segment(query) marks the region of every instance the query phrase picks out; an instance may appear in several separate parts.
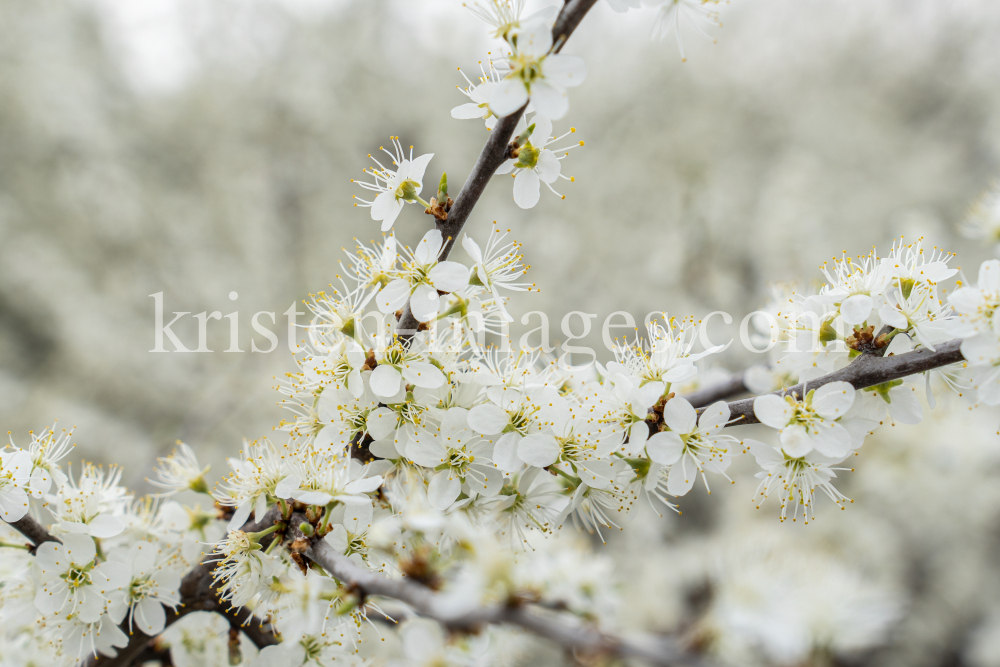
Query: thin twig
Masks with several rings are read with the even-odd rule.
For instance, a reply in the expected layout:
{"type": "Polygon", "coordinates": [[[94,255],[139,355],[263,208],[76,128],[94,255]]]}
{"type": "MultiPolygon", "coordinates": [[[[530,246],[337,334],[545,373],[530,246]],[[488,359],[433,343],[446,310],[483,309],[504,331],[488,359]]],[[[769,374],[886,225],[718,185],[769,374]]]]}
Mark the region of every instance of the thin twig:
{"type": "MultiPolygon", "coordinates": [[[[962,341],[958,339],[936,345],[936,351],[924,348],[902,354],[883,357],[876,354],[862,354],[845,368],[784,390],[780,390],[772,393],[781,396],[795,394],[801,397],[807,388],[812,390],[832,382],[843,381],[850,383],[855,389],[861,389],[964,361],[960,349],[962,341]]],[[[738,420],[729,425],[738,425],[760,423],[753,411],[753,404],[757,396],[728,403],[732,420],[738,420]]]]}
{"type": "Polygon", "coordinates": [[[580,655],[636,658],[652,665],[708,665],[703,658],[685,651],[675,639],[664,637],[645,637],[638,639],[627,639],[605,633],[566,614],[558,614],[530,604],[502,604],[472,607],[450,604],[441,595],[422,585],[405,579],[393,579],[381,573],[361,567],[336,551],[325,539],[311,540],[296,528],[307,520],[303,514],[294,514],[289,522],[287,539],[311,544],[303,554],[341,582],[350,590],[356,590],[362,597],[379,596],[406,603],[417,615],[436,621],[452,631],[475,632],[489,624],[509,624],[518,626],[533,634],[550,640],[580,655]]]}
{"type": "MultiPolygon", "coordinates": [[[[439,262],[446,260],[479,199],[497,170],[508,158],[510,141],[527,105],[500,119],[494,127],[469,176],[455,200],[445,220],[437,220],[436,227],[445,239],[438,257],[439,262]]],[[[560,52],[568,39],[597,0],[570,0],[563,7],[554,24],[552,34],[555,52],[560,52]]],[[[401,339],[408,340],[416,333],[419,323],[413,315],[408,300],[396,329],[401,339]]]]}

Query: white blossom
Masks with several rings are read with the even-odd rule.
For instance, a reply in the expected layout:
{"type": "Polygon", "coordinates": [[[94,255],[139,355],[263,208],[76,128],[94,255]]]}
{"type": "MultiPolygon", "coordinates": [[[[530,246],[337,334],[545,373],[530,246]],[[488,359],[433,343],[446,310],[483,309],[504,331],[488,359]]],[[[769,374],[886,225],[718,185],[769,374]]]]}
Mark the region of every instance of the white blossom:
{"type": "Polygon", "coordinates": [[[525,209],[534,207],[540,198],[540,185],[544,184],[556,195],[565,200],[551,185],[561,178],[570,181],[575,180],[561,173],[561,160],[568,155],[568,150],[585,145],[583,141],[563,148],[552,148],[552,144],[561,140],[575,133],[575,128],[558,137],[553,137],[551,120],[537,113],[524,133],[519,138],[524,137],[524,141],[512,152],[511,158],[497,169],[496,174],[501,175],[512,174],[514,179],[513,196],[515,203],[520,207],[525,209]]]}
{"type": "Polygon", "coordinates": [[[371,183],[351,180],[367,190],[378,193],[372,201],[363,200],[355,196],[358,201],[357,206],[370,207],[372,220],[381,221],[382,232],[389,230],[402,210],[404,203],[419,203],[425,207],[429,205],[419,198],[425,170],[434,154],[427,154],[414,158],[411,147],[407,158],[397,137],[391,137],[393,151],[380,147],[391,159],[391,167],[384,166],[375,157],[368,155],[378,166],[363,171],[375,180],[371,183]]]}
{"type": "Polygon", "coordinates": [[[809,390],[804,398],[799,400],[793,395],[779,396],[772,394],[759,397],[754,401],[754,413],[762,423],[779,431],[782,448],[787,455],[797,458],[804,456],[815,450],[827,457],[845,457],[852,447],[851,433],[837,421],[850,410],[855,398],[855,389],[848,382],[832,382],[814,390],[809,390]]]}
{"type": "Polygon", "coordinates": [[[552,120],[561,119],[568,110],[568,97],[565,89],[582,84],[587,75],[587,67],[580,57],[550,53],[553,46],[551,30],[545,21],[535,20],[522,26],[511,39],[512,52],[508,55],[506,66],[501,72],[507,74],[491,93],[489,104],[493,113],[499,117],[509,116],[528,103],[530,97],[536,112],[552,120]]]}

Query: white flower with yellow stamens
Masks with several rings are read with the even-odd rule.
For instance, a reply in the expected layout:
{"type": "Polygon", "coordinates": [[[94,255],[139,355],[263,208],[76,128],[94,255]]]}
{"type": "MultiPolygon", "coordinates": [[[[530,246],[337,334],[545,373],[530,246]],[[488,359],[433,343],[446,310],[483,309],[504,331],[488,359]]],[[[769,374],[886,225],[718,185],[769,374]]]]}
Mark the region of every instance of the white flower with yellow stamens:
{"type": "Polygon", "coordinates": [[[509,72],[493,90],[489,102],[492,112],[499,117],[508,116],[525,106],[530,98],[537,112],[551,119],[561,119],[568,110],[568,97],[565,89],[582,84],[587,74],[587,67],[580,57],[550,53],[553,47],[553,39],[549,25],[543,21],[535,20],[530,22],[522,22],[520,29],[508,37],[513,49],[500,73],[509,72]]]}
{"type": "Polygon", "coordinates": [[[540,196],[540,184],[544,183],[552,192],[561,198],[566,199],[551,186],[560,178],[570,181],[575,179],[561,174],[561,160],[567,156],[569,150],[584,145],[583,141],[567,147],[553,149],[551,145],[576,132],[575,128],[558,137],[552,137],[552,124],[550,119],[541,115],[535,115],[530,126],[517,138],[518,148],[514,150],[513,157],[497,168],[496,175],[513,174],[514,179],[513,198],[519,207],[527,209],[536,205],[540,196]],[[563,153],[559,157],[555,153],[563,153]]]}
{"type": "Polygon", "coordinates": [[[412,315],[420,322],[428,322],[439,314],[441,304],[439,292],[457,292],[468,284],[469,269],[461,263],[438,259],[444,240],[440,230],[432,229],[425,234],[411,255],[406,248],[402,252],[409,257],[403,260],[401,268],[395,272],[397,277],[387,284],[377,295],[376,302],[381,312],[391,313],[402,308],[409,298],[412,315]]]}
{"type": "Polygon", "coordinates": [[[494,228],[487,240],[485,253],[474,240],[467,235],[463,237],[463,247],[475,263],[469,283],[477,287],[481,287],[491,293],[505,320],[509,322],[513,321],[503,304],[503,299],[500,295],[499,288],[515,291],[531,291],[533,284],[515,282],[518,278],[525,274],[528,269],[521,264],[522,255],[517,252],[520,248],[520,244],[513,242],[501,247],[500,242],[506,237],[506,233],[502,234],[494,222],[494,228]]]}
{"type": "Polygon", "coordinates": [[[380,149],[391,157],[394,169],[383,165],[374,157],[369,155],[378,167],[363,170],[374,179],[373,183],[351,180],[367,190],[378,193],[373,201],[358,199],[357,206],[371,207],[371,218],[382,222],[381,228],[383,232],[390,229],[401,211],[405,203],[419,203],[425,207],[430,205],[419,197],[425,170],[434,154],[427,154],[414,158],[412,145],[407,159],[397,136],[391,137],[393,153],[381,146],[380,149]]]}

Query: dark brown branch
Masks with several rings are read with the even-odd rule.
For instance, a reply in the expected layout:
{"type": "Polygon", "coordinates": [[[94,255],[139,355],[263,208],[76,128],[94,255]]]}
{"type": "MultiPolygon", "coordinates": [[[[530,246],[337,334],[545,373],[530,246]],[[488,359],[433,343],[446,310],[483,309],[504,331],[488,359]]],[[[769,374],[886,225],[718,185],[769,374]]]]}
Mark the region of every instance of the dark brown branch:
{"type": "Polygon", "coordinates": [[[30,540],[33,546],[30,551],[34,554],[38,546],[47,541],[51,541],[59,543],[62,542],[53,536],[28,513],[22,519],[8,524],[30,540]]]}
{"type": "Polygon", "coordinates": [[[337,552],[323,539],[312,541],[296,528],[307,519],[303,514],[293,514],[287,536],[291,541],[310,545],[301,553],[337,579],[349,590],[355,591],[363,597],[376,596],[394,599],[404,603],[420,616],[437,621],[450,630],[462,632],[476,632],[486,624],[509,624],[518,626],[536,635],[550,640],[579,654],[625,658],[636,658],[653,665],[706,665],[703,659],[684,650],[675,639],[660,637],[644,637],[640,639],[627,639],[610,635],[565,614],[558,614],[530,604],[503,604],[471,609],[458,609],[446,603],[441,595],[414,581],[403,579],[393,579],[383,574],[360,567],[345,556],[337,552]]]}
{"type": "MultiPolygon", "coordinates": [[[[921,348],[912,352],[884,357],[874,354],[862,354],[845,368],[812,380],[805,383],[810,391],[832,382],[841,381],[849,382],[856,390],[964,361],[960,349],[962,340],[957,339],[936,346],[936,350],[932,351],[928,348],[921,348]]],[[[731,425],[738,425],[760,423],[753,411],[753,404],[757,396],[729,403],[732,419],[740,419],[731,425]]],[[[790,388],[772,393],[780,396],[795,394],[801,397],[806,389],[801,383],[790,388]]]]}
{"type": "MultiPolygon", "coordinates": [[[[183,578],[179,591],[182,604],[174,611],[167,609],[166,626],[170,625],[192,611],[213,611],[224,615],[232,628],[240,630],[259,647],[275,644],[278,640],[269,631],[253,620],[250,610],[233,608],[228,602],[220,599],[217,590],[213,588],[211,574],[214,564],[203,561],[183,578]]],[[[130,632],[127,619],[120,627],[129,637],[128,644],[113,658],[94,656],[84,661],[85,667],[128,667],[142,654],[152,639],[138,631],[130,632]]],[[[22,519],[9,524],[33,542],[37,546],[46,541],[62,543],[29,515],[25,515],[22,519]]],[[[276,506],[259,523],[249,522],[244,526],[244,530],[255,532],[273,524],[280,515],[276,506]]]]}
{"type": "MultiPolygon", "coordinates": [[[[493,129],[469,176],[455,200],[445,220],[438,220],[435,227],[443,234],[444,242],[438,258],[440,262],[446,260],[479,199],[497,170],[508,158],[510,141],[527,105],[517,111],[499,120],[493,129]]],[[[554,24],[552,31],[555,52],[560,52],[568,39],[597,0],[570,0],[563,7],[554,24]]],[[[402,339],[407,340],[415,334],[419,323],[412,314],[408,301],[396,329],[402,339]]]]}

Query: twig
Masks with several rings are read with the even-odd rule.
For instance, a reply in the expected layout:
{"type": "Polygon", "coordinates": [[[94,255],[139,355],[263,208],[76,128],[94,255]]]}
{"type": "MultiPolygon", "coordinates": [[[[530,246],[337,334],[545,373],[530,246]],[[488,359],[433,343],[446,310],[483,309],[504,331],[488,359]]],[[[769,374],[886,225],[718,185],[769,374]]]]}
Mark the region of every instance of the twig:
{"type": "Polygon", "coordinates": [[[307,519],[303,514],[294,514],[289,522],[288,539],[311,544],[301,553],[344,584],[348,589],[355,590],[362,596],[377,596],[389,598],[405,603],[418,615],[436,621],[453,631],[475,632],[488,624],[507,624],[516,625],[538,636],[551,640],[572,651],[593,656],[626,657],[640,659],[652,665],[707,665],[705,660],[684,650],[675,639],[660,637],[645,637],[641,639],[626,639],[601,632],[594,627],[563,614],[554,613],[529,604],[495,605],[470,609],[447,604],[441,595],[422,585],[405,579],[393,579],[381,573],[358,566],[323,539],[314,541],[296,528],[307,519]]]}
{"type": "MultiPolygon", "coordinates": [[[[455,200],[445,220],[438,220],[436,226],[445,240],[438,257],[439,261],[445,261],[479,199],[497,170],[508,158],[510,141],[527,105],[499,120],[493,129],[472,171],[455,200]]],[[[597,0],[569,0],[562,9],[553,26],[552,34],[555,52],[559,52],[578,25],[597,0]]],[[[419,323],[413,315],[408,301],[397,326],[397,332],[401,339],[407,340],[413,336],[417,330],[419,323]]]]}
{"type": "Polygon", "coordinates": [[[8,524],[30,540],[34,546],[29,551],[34,554],[38,546],[47,541],[51,541],[60,543],[62,542],[53,536],[28,513],[21,519],[8,524]]]}
{"type": "MultiPolygon", "coordinates": [[[[862,354],[845,368],[784,390],[780,390],[772,393],[781,396],[796,394],[801,397],[805,390],[804,384],[811,390],[835,381],[844,381],[850,383],[856,390],[884,383],[919,373],[964,361],[960,349],[962,341],[957,339],[936,346],[935,352],[925,348],[902,354],[883,357],[876,354],[862,354]]],[[[753,411],[753,404],[757,396],[728,403],[732,419],[737,420],[729,425],[738,425],[760,423],[753,411]]]]}

